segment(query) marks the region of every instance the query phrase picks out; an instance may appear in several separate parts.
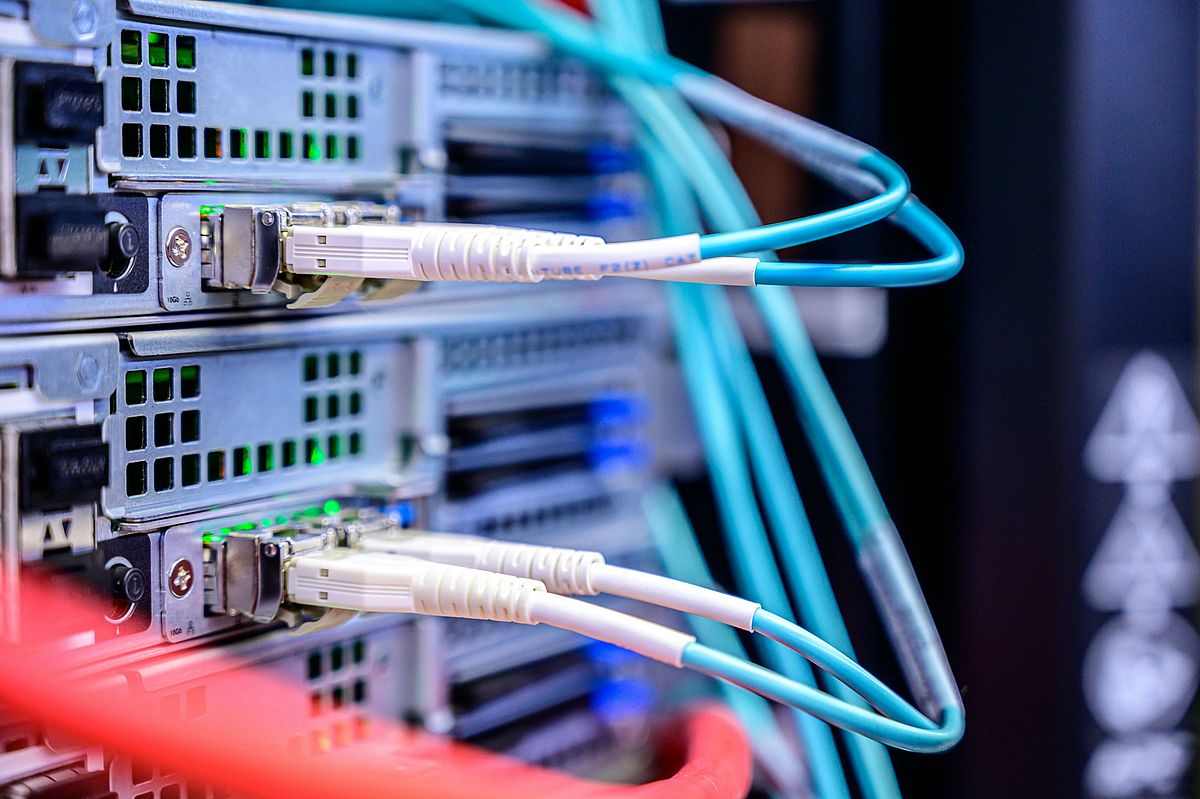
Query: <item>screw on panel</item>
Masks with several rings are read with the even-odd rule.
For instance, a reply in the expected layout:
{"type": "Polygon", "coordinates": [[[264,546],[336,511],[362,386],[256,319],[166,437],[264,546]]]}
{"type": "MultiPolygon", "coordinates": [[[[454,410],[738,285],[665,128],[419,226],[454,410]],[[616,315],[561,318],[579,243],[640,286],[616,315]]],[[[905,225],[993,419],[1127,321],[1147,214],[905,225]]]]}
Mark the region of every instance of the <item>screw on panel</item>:
{"type": "Polygon", "coordinates": [[[185,558],[176,561],[171,570],[168,580],[169,589],[172,595],[181,599],[188,595],[194,583],[194,571],[191,562],[185,558]]]}
{"type": "Polygon", "coordinates": [[[95,357],[89,354],[84,354],[80,359],[77,368],[77,378],[81,389],[88,391],[95,389],[99,382],[100,370],[99,364],[95,357]]]}
{"type": "Polygon", "coordinates": [[[184,267],[191,258],[193,244],[189,233],[181,227],[175,227],[168,233],[165,251],[167,259],[174,267],[184,267]]]}
{"type": "Polygon", "coordinates": [[[86,0],[79,0],[74,7],[72,15],[72,27],[75,33],[81,40],[90,38],[96,31],[98,19],[96,10],[91,3],[86,0]]]}

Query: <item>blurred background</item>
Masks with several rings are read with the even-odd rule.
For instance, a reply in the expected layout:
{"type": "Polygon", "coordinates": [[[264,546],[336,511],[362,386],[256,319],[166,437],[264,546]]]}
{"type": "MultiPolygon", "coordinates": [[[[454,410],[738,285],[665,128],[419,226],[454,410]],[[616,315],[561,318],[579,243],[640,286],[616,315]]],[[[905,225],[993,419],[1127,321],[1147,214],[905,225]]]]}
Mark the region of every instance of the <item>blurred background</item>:
{"type": "MultiPolygon", "coordinates": [[[[1197,5],[1189,2],[941,2],[910,4],[841,0],[803,3],[664,3],[672,50],[752,92],[872,143],[905,165],[917,194],[950,224],[966,245],[967,267],[942,287],[893,292],[886,298],[887,338],[848,357],[827,357],[827,367],[897,519],[939,624],[968,706],[968,735],[947,757],[896,756],[907,796],[1195,796],[1193,703],[1197,672],[1194,478],[1196,439],[1192,410],[1196,351],[1197,5]]],[[[774,221],[830,206],[836,199],[762,147],[734,138],[733,159],[765,219],[774,221]]],[[[884,644],[815,478],[807,492],[865,661],[885,669],[884,644]]],[[[903,254],[904,242],[874,228],[809,254],[903,254]]],[[[796,452],[800,472],[811,479],[814,469],[796,452]]]]}

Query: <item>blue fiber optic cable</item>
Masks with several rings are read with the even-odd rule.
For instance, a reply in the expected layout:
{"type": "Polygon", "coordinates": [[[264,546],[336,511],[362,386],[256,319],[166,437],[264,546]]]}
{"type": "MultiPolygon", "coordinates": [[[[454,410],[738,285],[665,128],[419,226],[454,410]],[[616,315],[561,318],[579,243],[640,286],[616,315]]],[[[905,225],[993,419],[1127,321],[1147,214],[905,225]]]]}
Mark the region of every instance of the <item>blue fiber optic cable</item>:
{"type": "MultiPolygon", "coordinates": [[[[647,489],[643,496],[643,509],[651,534],[668,575],[700,586],[715,587],[680,498],[673,488],[663,485],[655,485],[647,489]]],[[[755,693],[741,690],[726,681],[717,681],[717,687],[751,736],[752,743],[769,772],[790,786],[808,778],[802,765],[789,766],[794,757],[766,700],[755,693]]],[[[699,642],[736,657],[748,659],[747,653],[733,628],[701,617],[689,616],[689,622],[699,642]]]]}
{"type": "MultiPolygon", "coordinates": [[[[853,653],[848,635],[795,488],[788,464],[751,362],[736,369],[724,362],[722,371],[738,386],[750,386],[739,390],[736,405],[752,427],[746,431],[761,481],[765,479],[763,496],[772,519],[772,527],[781,540],[780,550],[807,625],[848,653],[853,653]]],[[[725,186],[740,186],[708,132],[685,105],[679,105],[697,124],[686,132],[682,124],[665,127],[671,134],[669,144],[678,157],[709,145],[711,158],[690,159],[689,178],[707,181],[700,196],[717,226],[729,226],[751,205],[743,193],[728,191],[725,186]],[[713,176],[711,171],[725,167],[727,182],[713,176]]],[[[851,758],[868,797],[899,797],[899,790],[885,750],[880,745],[853,735],[848,741],[851,758]]],[[[703,316],[712,329],[729,331],[728,339],[741,339],[731,314],[710,308],[703,316]]],[[[667,107],[650,99],[646,102],[633,102],[636,111],[646,113],[667,107]]],[[[857,700],[853,693],[839,686],[833,685],[849,702],[857,700]]]]}
{"type": "Polygon", "coordinates": [[[922,729],[885,717],[870,710],[850,705],[811,687],[789,679],[773,671],[694,642],[684,649],[682,659],[684,666],[723,680],[728,680],[788,706],[801,708],[829,722],[904,750],[927,753],[943,752],[957,743],[961,734],[961,710],[947,710],[942,726],[932,729],[922,729]]]}
{"type": "MultiPolygon", "coordinates": [[[[829,387],[789,297],[778,289],[758,289],[752,293],[773,336],[778,331],[776,346],[798,404],[804,426],[860,558],[860,564],[898,650],[909,681],[919,692],[932,716],[940,714],[944,724],[962,736],[962,706],[935,629],[909,563],[861,453],[829,387]]],[[[691,163],[693,169],[703,173],[705,164],[691,163]]],[[[913,204],[914,211],[920,212],[923,207],[913,204]]],[[[750,220],[735,220],[733,224],[744,223],[750,220]]]]}
{"type": "MultiPolygon", "coordinates": [[[[723,291],[714,287],[695,287],[694,294],[701,306],[698,318],[705,319],[714,338],[721,334],[725,344],[714,348],[722,373],[728,376],[756,476],[762,488],[760,495],[766,508],[781,559],[805,623],[852,655],[849,637],[808,522],[777,430],[755,369],[739,333],[723,291]]],[[[899,797],[899,789],[886,752],[880,744],[849,734],[847,741],[849,754],[865,793],[873,797],[899,797]]],[[[847,702],[862,703],[857,694],[830,677],[826,682],[833,691],[847,702]]]]}
{"type": "Polygon", "coordinates": [[[961,243],[941,219],[931,213],[913,197],[909,197],[894,218],[913,233],[915,237],[933,253],[932,257],[919,262],[896,264],[850,264],[778,262],[760,261],[755,268],[755,282],[760,285],[803,286],[862,286],[895,287],[927,285],[944,281],[954,276],[962,267],[964,255],[961,243]]]}
{"type": "MultiPolygon", "coordinates": [[[[709,234],[701,238],[701,256],[714,257],[756,252],[803,244],[882,220],[899,211],[910,190],[906,175],[895,163],[874,149],[812,121],[770,106],[670,55],[660,46],[621,47],[600,36],[585,18],[570,11],[535,2],[497,3],[486,0],[453,0],[441,17],[455,10],[512,27],[529,29],[544,35],[560,49],[614,75],[631,75],[657,86],[672,87],[697,106],[749,130],[853,194],[867,196],[848,206],[800,219],[709,234]]],[[[926,270],[895,272],[887,264],[881,272],[860,271],[860,265],[834,265],[829,269],[814,268],[791,271],[764,267],[760,282],[767,284],[806,285],[913,285],[945,278],[936,276],[953,273],[953,269],[935,269],[936,264],[917,264],[926,270]]],[[[631,6],[626,15],[661,36],[661,20],[645,6],[631,6]]],[[[932,213],[922,206],[915,212],[892,220],[919,237],[909,220],[932,213]]],[[[421,16],[435,15],[431,4],[408,1],[401,6],[421,16]]],[[[305,5],[304,0],[289,0],[283,4],[305,5]]],[[[373,0],[355,0],[360,5],[373,0]]]]}
{"type": "MultiPolygon", "coordinates": [[[[750,547],[751,558],[733,543],[733,561],[741,582],[748,584],[774,607],[786,607],[786,594],[773,563],[735,431],[731,426],[732,410],[726,406],[718,375],[711,370],[715,359],[706,349],[706,337],[689,335],[697,322],[691,318],[687,295],[697,287],[674,285],[668,287],[668,299],[684,372],[695,401],[708,406],[703,412],[697,406],[697,415],[724,529],[731,536],[734,530],[762,545],[750,547]]],[[[821,797],[848,797],[849,793],[829,728],[815,718],[802,713],[793,716],[806,747],[813,780],[821,797]]],[[[653,184],[658,193],[667,233],[673,225],[689,223],[690,196],[679,194],[678,170],[652,139],[645,150],[650,171],[663,177],[653,184]]],[[[815,685],[810,665],[790,652],[768,652],[773,666],[815,685]]]]}
{"type": "MultiPolygon", "coordinates": [[[[676,493],[664,485],[649,488],[643,504],[651,534],[669,575],[699,585],[712,586],[712,580],[685,512],[676,493]]],[[[660,178],[652,185],[658,197],[656,207],[669,218],[660,220],[660,228],[669,229],[672,225],[692,229],[698,224],[692,195],[676,166],[659,148],[656,140],[648,139],[643,143],[650,170],[660,178]]],[[[737,690],[728,683],[718,682],[725,698],[759,745],[765,738],[782,740],[775,718],[765,700],[752,693],[737,690]]],[[[727,626],[704,618],[688,616],[699,640],[731,654],[745,658],[747,654],[736,633],[727,626]]]]}
{"type": "MultiPolygon", "coordinates": [[[[916,630],[919,634],[916,641],[898,641],[907,668],[911,661],[928,666],[934,658],[924,657],[941,648],[934,635],[926,636],[932,629],[917,588],[893,527],[886,519],[886,510],[882,522],[871,528],[869,536],[850,528],[851,537],[860,545],[860,557],[869,582],[876,591],[877,599],[887,618],[891,630],[916,630]]],[[[692,86],[692,91],[683,88],[691,101],[696,102],[695,89],[698,84],[687,78],[703,79],[705,88],[709,90],[708,78],[702,78],[699,72],[685,65],[665,61],[657,65],[629,53],[594,50],[588,39],[588,32],[580,20],[555,19],[548,32],[552,38],[558,39],[559,46],[604,68],[627,71],[650,80],[671,79],[692,86]]],[[[847,517],[871,505],[870,492],[860,492],[861,486],[856,486],[854,474],[857,470],[852,462],[830,465],[818,457],[840,508],[847,517]]],[[[927,669],[908,669],[911,678],[917,683],[923,677],[937,689],[931,693],[947,696],[948,671],[930,675],[927,669]]],[[[525,15],[525,22],[536,21],[539,13],[535,8],[522,6],[514,10],[509,16],[513,20],[525,15]]],[[[840,168],[845,172],[839,176],[852,185],[856,180],[860,188],[865,184],[862,176],[847,171],[843,163],[840,168]]],[[[729,91],[723,98],[718,91],[707,101],[729,102],[729,91]]],[[[760,306],[766,307],[766,299],[776,292],[756,292],[756,296],[761,294],[760,306]]],[[[853,445],[852,450],[836,453],[838,457],[857,454],[857,446],[853,445]]],[[[949,691],[955,701],[960,703],[951,682],[949,691]]],[[[703,96],[698,104],[704,108],[703,96]]],[[[941,706],[944,710],[948,705],[943,701],[941,706]]],[[[817,375],[824,381],[818,367],[817,375]]],[[[785,362],[789,356],[782,352],[785,362]]],[[[814,441],[815,449],[821,445],[814,441]]],[[[822,145],[827,146],[831,142],[825,141],[822,145]]],[[[769,319],[769,311],[763,314],[769,319]]],[[[834,409],[840,414],[835,402],[834,409]]],[[[919,211],[928,210],[918,206],[919,211]]],[[[948,717],[955,714],[947,711],[948,717]]],[[[526,26],[518,21],[518,26],[526,26]]],[[[956,709],[961,712],[961,704],[956,709]]],[[[815,158],[819,161],[820,153],[815,158]]]]}
{"type": "MultiPolygon", "coordinates": [[[[739,583],[751,599],[774,608],[785,608],[787,603],[766,539],[733,417],[734,410],[728,406],[712,354],[702,343],[704,337],[692,333],[705,322],[695,317],[686,297],[691,286],[669,285],[668,298],[676,325],[677,346],[696,409],[696,417],[703,441],[725,530],[737,533],[737,540],[731,542],[729,553],[739,583]]],[[[837,765],[836,749],[828,727],[813,717],[802,714],[798,720],[809,749],[815,786],[821,797],[849,797],[849,791],[837,765]]],[[[808,663],[794,653],[771,648],[764,651],[764,657],[774,670],[812,685],[815,681],[808,663]]]]}
{"type": "Polygon", "coordinates": [[[910,185],[904,172],[890,159],[877,152],[871,152],[860,159],[858,166],[881,179],[884,188],[881,193],[845,207],[794,220],[746,228],[725,233],[713,233],[701,237],[701,256],[707,258],[778,249],[802,244],[836,235],[883,220],[900,210],[910,191],[910,185]]]}
{"type": "MultiPolygon", "coordinates": [[[[743,547],[731,541],[731,557],[740,582],[764,604],[779,608],[787,607],[787,597],[772,559],[735,428],[732,423],[733,411],[726,403],[719,376],[714,370],[715,359],[707,347],[706,336],[691,335],[703,322],[693,317],[688,295],[695,287],[671,284],[668,294],[681,362],[697,409],[697,416],[724,530],[731,535],[736,530],[743,547]]],[[[813,779],[820,797],[850,797],[829,728],[816,718],[800,712],[794,719],[806,744],[813,779]]],[[[766,655],[774,668],[810,684],[815,684],[810,665],[794,653],[768,650],[766,655]]],[[[662,163],[662,153],[653,146],[646,151],[652,171],[662,163]]],[[[672,208],[667,208],[666,224],[673,225],[672,208]]],[[[670,194],[659,198],[670,202],[670,194]]]]}
{"type": "Polygon", "coordinates": [[[925,712],[961,736],[963,732],[962,701],[955,684],[943,648],[904,548],[865,460],[819,364],[819,360],[785,289],[756,289],[761,314],[776,347],[804,429],[859,561],[860,566],[899,654],[900,663],[925,712]]]}
{"type": "MultiPolygon", "coordinates": [[[[800,603],[800,610],[810,625],[852,654],[849,637],[820,558],[774,424],[748,353],[742,344],[739,368],[725,362],[722,369],[740,388],[736,404],[753,427],[747,430],[747,439],[757,445],[751,449],[760,480],[766,480],[764,494],[772,517],[772,525],[783,540],[779,548],[800,603]]],[[[709,148],[698,160],[704,168],[692,172],[693,179],[724,168],[724,174],[711,181],[702,197],[718,225],[736,223],[739,217],[753,215],[753,206],[743,192],[727,190],[730,185],[740,189],[740,183],[707,129],[685,104],[677,102],[672,106],[661,90],[646,89],[636,96],[643,98],[638,109],[653,129],[655,120],[677,120],[677,124],[664,126],[672,145],[680,145],[685,153],[709,148]]],[[[849,752],[865,794],[870,797],[899,797],[900,792],[886,752],[880,745],[857,736],[848,737],[849,752]]],[[[740,334],[726,304],[724,314],[711,317],[712,307],[704,315],[715,330],[725,330],[727,340],[740,343],[740,334]]],[[[831,687],[849,701],[860,701],[852,692],[837,683],[831,687]]],[[[698,299],[705,296],[702,290],[694,290],[698,299]]],[[[707,296],[724,298],[711,290],[707,296]]],[[[722,355],[731,348],[717,348],[722,355]]]]}

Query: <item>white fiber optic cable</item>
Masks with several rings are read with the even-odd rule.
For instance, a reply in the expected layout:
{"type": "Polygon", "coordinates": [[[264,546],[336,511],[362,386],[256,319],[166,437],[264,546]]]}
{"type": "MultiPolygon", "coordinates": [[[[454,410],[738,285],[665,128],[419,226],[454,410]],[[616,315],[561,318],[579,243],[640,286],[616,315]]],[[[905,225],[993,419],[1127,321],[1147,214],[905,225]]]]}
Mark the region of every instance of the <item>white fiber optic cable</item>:
{"type": "Polygon", "coordinates": [[[696,234],[608,244],[598,237],[518,228],[463,224],[424,224],[385,225],[364,223],[338,227],[296,225],[288,229],[284,249],[284,262],[289,271],[300,274],[428,281],[540,282],[545,279],[592,279],[613,275],[637,275],[700,263],[700,237],[696,234]]]}
{"type": "MultiPolygon", "coordinates": [[[[875,680],[850,660],[849,678],[840,674],[846,665],[838,664],[836,675],[878,707],[879,713],[848,703],[749,662],[699,644],[694,636],[641,618],[546,590],[546,583],[527,577],[384,552],[344,548],[294,556],[286,563],[284,583],[288,603],[351,611],[394,612],[528,624],[545,624],[618,646],[671,666],[693,670],[738,685],[842,727],[898,747],[919,751],[938,751],[949,745],[948,735],[881,685],[861,691],[857,683],[875,680]]],[[[713,592],[693,586],[671,588],[668,593],[646,575],[609,566],[595,553],[515,544],[487,551],[514,572],[549,574],[556,585],[596,592],[603,586],[652,599],[666,592],[665,599],[684,607],[701,607],[713,592]]],[[[762,612],[756,604],[732,598],[709,612],[734,624],[745,624],[749,611],[762,612]]],[[[466,557],[463,537],[442,552],[449,561],[466,557]]]]}
{"type": "Polygon", "coordinates": [[[600,552],[525,544],[449,533],[416,533],[408,536],[364,538],[359,544],[361,550],[411,556],[436,562],[492,571],[539,580],[553,593],[590,596],[606,593],[701,616],[748,631],[754,631],[753,618],[761,605],[741,598],[669,578],[606,564],[600,552]]]}
{"type": "Polygon", "coordinates": [[[619,646],[681,669],[684,649],[696,640],[694,636],[643,619],[546,591],[546,585],[537,580],[399,555],[340,549],[292,558],[287,568],[285,582],[288,600],[297,604],[372,612],[393,612],[531,624],[543,623],[619,646]]]}
{"type": "Polygon", "coordinates": [[[912,725],[929,724],[922,714],[851,658],[818,637],[746,599],[671,578],[608,564],[600,552],[519,543],[458,534],[407,531],[399,535],[366,537],[357,544],[362,551],[411,557],[455,566],[498,572],[517,578],[533,579],[555,594],[594,596],[606,593],[707,618],[748,632],[758,632],[792,649],[837,678],[877,708],[912,725]]]}

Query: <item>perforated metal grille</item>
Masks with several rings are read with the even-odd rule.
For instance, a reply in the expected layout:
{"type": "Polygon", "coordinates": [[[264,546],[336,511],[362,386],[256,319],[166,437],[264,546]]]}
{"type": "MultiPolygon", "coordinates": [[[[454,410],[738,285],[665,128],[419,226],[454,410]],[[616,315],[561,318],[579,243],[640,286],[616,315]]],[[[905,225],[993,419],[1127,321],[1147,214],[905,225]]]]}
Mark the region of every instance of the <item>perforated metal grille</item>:
{"type": "Polygon", "coordinates": [[[143,361],[126,369],[122,385],[112,398],[106,436],[112,444],[110,483],[105,495],[106,508],[119,517],[177,513],[189,507],[256,497],[282,489],[295,490],[348,480],[387,480],[394,450],[398,417],[390,402],[396,371],[390,367],[389,355],[404,345],[395,343],[299,350],[289,349],[202,355],[191,360],[143,361]]]}
{"type": "Polygon", "coordinates": [[[445,337],[443,341],[443,367],[449,373],[533,366],[568,360],[591,363],[585,359],[637,341],[642,329],[641,322],[633,319],[601,319],[527,327],[494,332],[467,333],[445,337]]]}
{"type": "Polygon", "coordinates": [[[263,172],[314,170],[313,175],[351,171],[395,172],[396,131],[390,99],[400,94],[388,84],[402,79],[401,54],[383,49],[247,34],[215,35],[213,31],[127,23],[120,25],[107,56],[106,101],[113,110],[101,138],[106,160],[119,160],[123,175],[188,174],[251,176],[263,172]]]}
{"type": "Polygon", "coordinates": [[[603,94],[602,85],[578,63],[559,61],[488,61],[447,59],[441,67],[441,89],[445,94],[486,99],[499,99],[523,102],[541,102],[550,103],[572,101],[582,102],[592,100],[603,94]]]}

